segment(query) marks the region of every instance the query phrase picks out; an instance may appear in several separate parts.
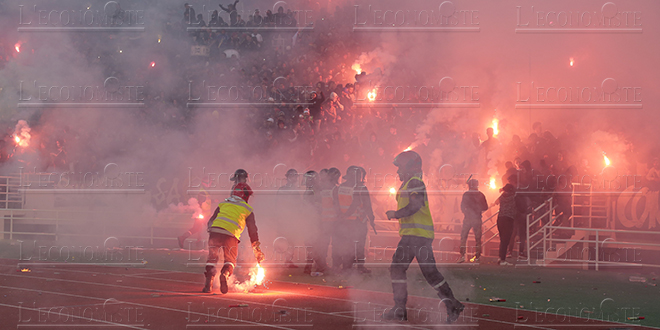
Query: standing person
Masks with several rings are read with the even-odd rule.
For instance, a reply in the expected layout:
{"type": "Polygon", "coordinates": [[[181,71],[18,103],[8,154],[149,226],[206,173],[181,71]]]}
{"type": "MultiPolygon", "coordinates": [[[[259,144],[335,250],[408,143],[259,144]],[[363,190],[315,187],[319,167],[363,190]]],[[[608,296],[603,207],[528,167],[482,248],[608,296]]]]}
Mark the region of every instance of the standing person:
{"type": "Polygon", "coordinates": [[[434,229],[424,182],[422,180],[422,159],[415,151],[404,151],[395,158],[393,164],[398,167],[397,173],[402,183],[396,195],[398,210],[391,210],[386,212],[388,219],[398,219],[400,227],[399,232],[401,239],[393,256],[390,270],[395,306],[383,314],[382,318],[388,320],[407,320],[407,281],[406,272],[412,260],[416,258],[422,272],[428,283],[437,291],[437,295],[442,299],[447,309],[447,322],[451,323],[457,320],[464,307],[454,296],[452,291],[442,274],[437,270],[433,253],[432,243],[434,238],[434,229]]]}
{"type": "Polygon", "coordinates": [[[516,205],[516,188],[511,184],[507,184],[499,191],[503,193],[499,197],[495,202],[495,206],[499,203],[500,207],[497,220],[497,225],[500,237],[499,254],[499,265],[504,266],[513,265],[506,261],[507,252],[507,248],[513,234],[514,226],[514,221],[517,212],[516,205]]]}
{"type": "Polygon", "coordinates": [[[460,249],[460,255],[458,263],[466,262],[466,249],[467,239],[470,231],[472,228],[474,234],[476,243],[474,259],[475,262],[479,262],[481,253],[482,237],[482,213],[488,209],[488,204],[485,195],[478,190],[479,186],[479,182],[475,179],[470,179],[468,183],[469,190],[463,194],[461,202],[461,210],[464,215],[464,219],[461,232],[460,249]]]}
{"type": "MultiPolygon", "coordinates": [[[[206,223],[203,221],[204,217],[195,219],[195,223],[193,225],[189,230],[177,238],[178,243],[181,249],[183,249],[185,240],[189,237],[193,235],[202,230],[202,229],[206,223]]],[[[202,182],[202,187],[200,192],[197,197],[198,202],[203,213],[207,212],[206,206],[210,204],[210,195],[205,188],[208,188],[209,184],[208,182],[202,182]]],[[[240,183],[246,183],[248,178],[248,173],[243,169],[237,169],[230,178],[234,183],[230,192],[231,197],[231,192],[236,185],[240,183]]]]}
{"type": "Polygon", "coordinates": [[[311,104],[309,105],[310,115],[312,117],[314,124],[313,126],[315,134],[318,134],[320,130],[321,120],[322,120],[321,115],[321,107],[325,100],[325,97],[322,91],[318,94],[315,90],[311,94],[311,98],[309,102],[311,104]]]}
{"type": "Polygon", "coordinates": [[[357,270],[364,274],[372,272],[364,266],[365,260],[365,254],[366,237],[368,232],[367,221],[373,226],[375,218],[373,213],[369,191],[364,184],[366,172],[363,168],[356,166],[349,166],[346,173],[343,177],[344,181],[338,188],[338,198],[341,211],[340,221],[337,225],[337,229],[341,231],[341,235],[349,244],[341,244],[342,252],[340,254],[342,267],[345,271],[351,269],[355,261],[357,261],[357,270]]]}
{"type": "Polygon", "coordinates": [[[333,167],[328,170],[324,169],[320,171],[321,203],[321,228],[315,249],[315,261],[317,265],[317,271],[311,275],[316,276],[322,276],[327,270],[327,256],[329,246],[332,240],[333,267],[335,267],[337,262],[337,248],[339,244],[336,232],[336,225],[339,213],[338,192],[338,180],[341,175],[339,170],[333,167]]]}
{"type": "Polygon", "coordinates": [[[255,218],[252,207],[247,202],[252,193],[251,188],[245,183],[239,183],[232,188],[231,196],[219,204],[214,213],[208,221],[209,241],[209,254],[207,259],[205,275],[205,286],[201,292],[211,293],[214,278],[217,274],[216,266],[219,258],[219,249],[223,252],[224,263],[220,273],[220,289],[223,294],[228,292],[227,278],[231,276],[235,267],[238,251],[238,246],[242,232],[247,227],[255,258],[259,264],[266,258],[261,250],[255,218]]]}
{"type": "Polygon", "coordinates": [[[313,262],[315,254],[314,249],[314,245],[319,235],[321,223],[320,221],[321,211],[321,200],[320,189],[318,179],[318,172],[311,170],[305,173],[303,179],[306,190],[303,193],[303,200],[306,206],[311,207],[312,212],[309,212],[309,216],[311,224],[312,232],[308,233],[305,239],[306,255],[306,264],[303,273],[310,275],[312,271],[313,262]],[[306,250],[309,246],[310,250],[306,250]]]}
{"type": "MultiPolygon", "coordinates": [[[[285,174],[286,181],[285,185],[279,188],[277,192],[277,196],[294,197],[281,201],[284,208],[296,208],[299,204],[299,200],[300,196],[298,184],[298,173],[295,169],[291,168],[285,174]]],[[[289,268],[299,268],[293,262],[293,246],[289,245],[285,252],[285,265],[289,268]]],[[[278,226],[282,231],[289,226],[289,224],[288,224],[278,226]]],[[[288,235],[286,236],[287,242],[293,241],[292,236],[288,235]]],[[[290,217],[290,215],[283,215],[286,217],[290,217]]],[[[279,235],[283,235],[281,231],[279,235]]]]}
{"type": "Polygon", "coordinates": [[[237,25],[238,21],[238,14],[236,10],[236,5],[239,1],[240,0],[235,0],[233,4],[228,4],[226,9],[222,4],[219,4],[219,7],[224,11],[230,14],[230,26],[233,27],[237,25]]]}

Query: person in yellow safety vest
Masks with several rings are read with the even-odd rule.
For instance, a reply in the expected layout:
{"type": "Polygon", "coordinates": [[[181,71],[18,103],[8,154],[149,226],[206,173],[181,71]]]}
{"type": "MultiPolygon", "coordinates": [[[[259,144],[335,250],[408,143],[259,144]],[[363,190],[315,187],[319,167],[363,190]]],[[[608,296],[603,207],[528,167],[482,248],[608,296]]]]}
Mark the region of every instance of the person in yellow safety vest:
{"type": "Polygon", "coordinates": [[[337,224],[337,229],[340,233],[338,236],[346,242],[338,244],[342,249],[340,255],[341,259],[340,262],[344,270],[348,270],[352,269],[353,263],[357,260],[357,268],[360,273],[371,273],[370,270],[364,267],[365,259],[365,247],[368,230],[367,221],[374,226],[374,218],[369,192],[364,183],[366,172],[363,168],[356,166],[349,166],[343,178],[345,181],[339,186],[338,193],[338,198],[340,207],[342,214],[337,224]]]}
{"type": "MultiPolygon", "coordinates": [[[[210,198],[210,193],[206,190],[210,185],[209,181],[204,181],[200,184],[201,188],[197,198],[198,202],[203,213],[208,213],[207,206],[210,208],[211,203],[210,198]]],[[[202,219],[196,218],[193,227],[186,232],[182,235],[177,237],[178,244],[181,249],[184,249],[184,243],[187,238],[195,234],[203,229],[205,223],[202,216],[202,219]]],[[[241,183],[246,183],[248,178],[248,173],[243,169],[237,169],[234,173],[230,178],[230,181],[234,181],[234,185],[241,183]]]]}
{"type": "Polygon", "coordinates": [[[328,270],[327,258],[328,250],[331,240],[333,246],[332,250],[333,262],[333,267],[336,267],[337,253],[336,221],[340,212],[338,200],[338,181],[341,176],[339,169],[333,167],[329,169],[322,169],[319,174],[319,182],[321,189],[321,228],[314,249],[314,261],[317,266],[316,272],[311,273],[312,276],[323,276],[328,270]]]}
{"type": "Polygon", "coordinates": [[[386,212],[388,219],[398,219],[400,227],[399,234],[401,238],[393,257],[390,269],[395,307],[382,314],[382,318],[386,320],[407,320],[407,281],[406,272],[411,262],[416,258],[422,272],[428,283],[435,289],[447,308],[447,322],[451,323],[457,320],[465,306],[455,298],[451,289],[443,276],[436,267],[432,246],[434,235],[433,221],[430,212],[425,184],[422,179],[422,159],[415,151],[404,151],[395,158],[393,164],[398,167],[397,173],[402,183],[396,195],[398,210],[391,210],[386,212]]]}
{"type": "Polygon", "coordinates": [[[236,263],[240,238],[243,231],[247,227],[254,254],[258,263],[262,262],[265,258],[260,246],[255,218],[252,207],[247,202],[252,192],[251,188],[245,183],[238,183],[232,189],[231,196],[219,204],[214,213],[208,221],[209,241],[209,252],[206,265],[205,278],[205,286],[202,291],[206,293],[211,293],[214,278],[217,274],[216,264],[219,258],[219,250],[223,252],[224,263],[220,273],[220,289],[223,294],[228,292],[227,278],[231,276],[236,263]]]}

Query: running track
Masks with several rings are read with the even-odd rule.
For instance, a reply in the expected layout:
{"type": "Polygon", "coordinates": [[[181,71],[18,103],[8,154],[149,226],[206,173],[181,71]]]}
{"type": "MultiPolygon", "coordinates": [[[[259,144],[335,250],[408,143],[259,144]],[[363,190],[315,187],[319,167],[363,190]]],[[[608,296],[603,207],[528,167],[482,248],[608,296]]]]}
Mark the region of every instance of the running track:
{"type": "Polygon", "coordinates": [[[456,324],[444,324],[446,312],[439,299],[411,296],[408,301],[409,322],[380,322],[380,314],[393,303],[391,294],[370,291],[284,282],[272,282],[268,288],[256,293],[201,294],[203,275],[189,273],[138,268],[109,267],[79,264],[75,265],[31,265],[29,273],[18,272],[17,260],[0,260],[0,322],[2,329],[268,329],[532,329],[608,329],[612,328],[651,329],[637,324],[605,322],[591,319],[498,307],[489,305],[466,303],[466,310],[456,324]],[[245,303],[248,307],[229,307],[245,303]]]}

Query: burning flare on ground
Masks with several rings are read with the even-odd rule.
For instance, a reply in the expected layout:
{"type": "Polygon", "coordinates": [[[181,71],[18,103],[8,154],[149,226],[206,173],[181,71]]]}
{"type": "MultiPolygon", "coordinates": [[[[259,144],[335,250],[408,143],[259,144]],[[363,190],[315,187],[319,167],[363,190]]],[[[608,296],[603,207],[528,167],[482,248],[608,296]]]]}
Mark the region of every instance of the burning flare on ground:
{"type": "Polygon", "coordinates": [[[474,256],[470,259],[470,262],[475,262],[476,258],[478,257],[474,256]]]}
{"type": "Polygon", "coordinates": [[[368,100],[371,102],[373,102],[376,98],[376,89],[372,89],[367,95],[368,100]]]}
{"type": "Polygon", "coordinates": [[[488,185],[490,189],[495,189],[497,188],[496,184],[496,180],[495,177],[491,177],[488,185]]]}
{"type": "Polygon", "coordinates": [[[361,67],[359,63],[354,63],[351,68],[351,69],[356,71],[357,74],[361,74],[362,72],[362,71],[361,67]]]}
{"type": "Polygon", "coordinates": [[[498,129],[499,121],[497,118],[495,118],[492,120],[493,136],[495,136],[496,137],[499,133],[499,127],[498,129]]]}
{"type": "Polygon", "coordinates": [[[260,285],[262,284],[265,277],[265,272],[263,268],[259,265],[261,264],[257,264],[257,270],[256,281],[256,285],[260,285]]]}
{"type": "MultiPolygon", "coordinates": [[[[254,290],[256,286],[262,285],[265,279],[265,269],[259,264],[255,265],[257,266],[251,268],[248,275],[248,279],[241,283],[237,281],[233,276],[228,279],[228,283],[230,287],[230,291],[248,293],[254,290]]],[[[217,276],[214,283],[214,287],[219,287],[219,281],[217,276]]]]}
{"type": "Polygon", "coordinates": [[[611,163],[610,159],[606,156],[605,152],[603,152],[603,157],[605,165],[606,166],[610,166],[611,164],[611,163]]]}
{"type": "Polygon", "coordinates": [[[31,269],[27,268],[23,268],[19,270],[21,271],[19,272],[27,273],[31,272],[31,269]]]}

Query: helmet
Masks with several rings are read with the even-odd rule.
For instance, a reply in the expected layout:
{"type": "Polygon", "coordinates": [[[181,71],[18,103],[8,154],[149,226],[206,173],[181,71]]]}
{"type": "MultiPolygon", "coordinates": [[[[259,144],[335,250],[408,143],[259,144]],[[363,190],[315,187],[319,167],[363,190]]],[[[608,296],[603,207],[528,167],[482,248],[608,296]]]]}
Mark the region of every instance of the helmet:
{"type": "Polygon", "coordinates": [[[247,202],[249,198],[253,193],[253,192],[248,184],[244,183],[237,183],[232,189],[231,196],[236,196],[241,198],[246,202],[247,202]]]}
{"type": "Polygon", "coordinates": [[[410,150],[411,151],[405,151],[396,156],[393,162],[394,165],[398,167],[406,173],[415,173],[422,172],[422,160],[420,155],[414,151],[410,150]]]}
{"type": "Polygon", "coordinates": [[[299,174],[298,173],[295,169],[291,168],[293,169],[290,169],[286,172],[285,177],[288,178],[295,177],[299,174]]]}
{"type": "Polygon", "coordinates": [[[316,171],[310,170],[311,171],[307,171],[304,175],[304,183],[307,188],[310,188],[316,185],[318,175],[316,171]]]}
{"type": "Polygon", "coordinates": [[[232,175],[229,180],[237,182],[238,181],[241,179],[246,179],[247,181],[248,176],[249,176],[246,170],[242,169],[237,169],[232,175]]]}
{"type": "Polygon", "coordinates": [[[342,178],[347,181],[352,182],[359,182],[362,174],[360,169],[358,166],[352,165],[347,168],[346,173],[342,178]]]}
{"type": "Polygon", "coordinates": [[[334,167],[333,167],[329,169],[327,174],[328,178],[328,181],[332,183],[337,183],[339,179],[341,176],[340,170],[334,167]]]}

